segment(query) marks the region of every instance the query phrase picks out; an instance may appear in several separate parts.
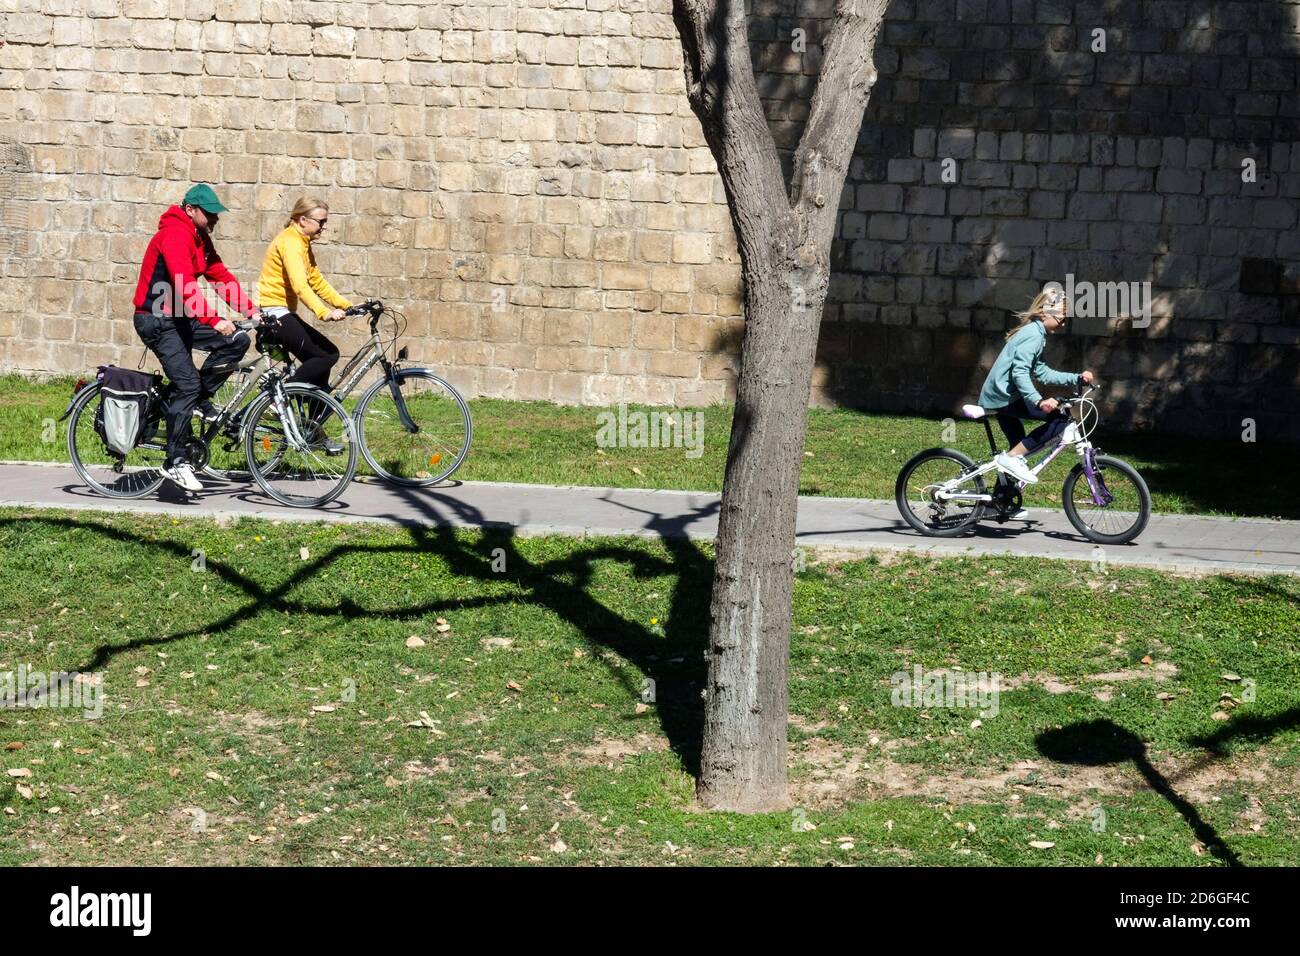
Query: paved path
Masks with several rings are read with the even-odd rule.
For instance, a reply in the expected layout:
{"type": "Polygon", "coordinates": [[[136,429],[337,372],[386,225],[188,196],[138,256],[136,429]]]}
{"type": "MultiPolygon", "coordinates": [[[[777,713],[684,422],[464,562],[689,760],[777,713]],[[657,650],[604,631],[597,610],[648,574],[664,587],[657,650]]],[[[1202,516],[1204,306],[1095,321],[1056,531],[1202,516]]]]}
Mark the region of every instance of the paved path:
{"type": "MultiPolygon", "coordinates": [[[[397,489],[381,483],[357,480],[338,501],[319,511],[281,507],[250,486],[205,481],[206,491],[188,501],[169,484],[155,497],[130,501],[110,500],[91,493],[68,465],[0,464],[0,506],[125,511],[192,516],[239,515],[285,520],[369,521],[401,524],[512,527],[522,534],[620,535],[714,537],[720,496],[713,493],[468,482],[424,490],[397,489]]],[[[936,555],[1001,554],[1093,561],[1195,572],[1300,573],[1300,522],[1155,515],[1140,539],[1126,546],[1106,546],[1102,552],[1076,533],[1060,510],[1033,510],[1034,523],[981,525],[975,533],[956,539],[928,539],[904,526],[892,501],[804,496],[799,502],[798,541],[801,546],[847,550],[907,550],[936,555]]]]}

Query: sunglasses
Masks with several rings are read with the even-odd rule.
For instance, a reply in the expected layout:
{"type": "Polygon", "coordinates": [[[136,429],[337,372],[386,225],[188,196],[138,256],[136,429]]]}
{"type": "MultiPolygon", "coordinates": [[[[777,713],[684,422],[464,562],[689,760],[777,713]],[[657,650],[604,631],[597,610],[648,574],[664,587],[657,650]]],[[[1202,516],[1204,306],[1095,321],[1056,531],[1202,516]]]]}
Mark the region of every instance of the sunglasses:
{"type": "Polygon", "coordinates": [[[301,217],[317,223],[322,230],[327,224],[329,220],[327,216],[325,219],[315,219],[314,217],[306,216],[301,217]]]}

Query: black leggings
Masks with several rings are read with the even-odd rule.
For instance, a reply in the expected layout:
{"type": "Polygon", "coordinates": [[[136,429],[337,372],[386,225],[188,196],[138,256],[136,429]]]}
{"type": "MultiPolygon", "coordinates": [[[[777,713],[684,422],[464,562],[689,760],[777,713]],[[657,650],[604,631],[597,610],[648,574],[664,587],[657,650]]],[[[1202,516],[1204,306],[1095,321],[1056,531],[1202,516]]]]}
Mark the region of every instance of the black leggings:
{"type": "Polygon", "coordinates": [[[339,351],[329,338],[291,313],[279,318],[272,335],[301,363],[288,382],[304,382],[328,391],[330,372],[339,359],[339,351]]]}
{"type": "Polygon", "coordinates": [[[1018,398],[1009,405],[996,411],[997,420],[1009,443],[1008,450],[1023,441],[1029,454],[1056,440],[1065,429],[1070,420],[1069,416],[1058,408],[1049,415],[1036,406],[1029,406],[1022,398],[1018,398]],[[1022,422],[1023,417],[1045,422],[1027,436],[1022,422]]]}

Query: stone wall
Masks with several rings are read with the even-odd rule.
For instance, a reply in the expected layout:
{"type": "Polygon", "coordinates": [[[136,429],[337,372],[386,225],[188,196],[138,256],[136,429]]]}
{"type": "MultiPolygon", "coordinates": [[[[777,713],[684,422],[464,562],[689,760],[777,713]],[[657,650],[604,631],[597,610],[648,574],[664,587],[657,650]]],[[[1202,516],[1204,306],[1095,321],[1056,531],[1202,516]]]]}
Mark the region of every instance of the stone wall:
{"type": "MultiPolygon", "coordinates": [[[[1243,3],[1196,0],[893,0],[876,60],[880,73],[843,198],[831,307],[826,312],[816,401],[890,410],[950,411],[976,394],[1015,310],[1023,309],[1045,282],[1150,282],[1150,325],[1112,315],[1074,318],[1069,334],[1052,339],[1046,358],[1056,368],[1097,370],[1105,381],[1107,419],[1130,426],[1237,436],[1244,418],[1255,418],[1261,436],[1300,438],[1290,404],[1300,383],[1300,103],[1297,93],[1300,3],[1271,0],[1243,3]],[[943,178],[944,160],[956,171],[955,183],[943,178]]],[[[769,76],[769,112],[785,146],[795,144],[801,125],[786,105],[791,90],[809,87],[815,57],[796,65],[778,56],[802,21],[775,3],[759,46],[769,76]]]]}
{"type": "MultiPolygon", "coordinates": [[[[140,255],[161,211],[193,180],[216,183],[232,211],[222,219],[217,245],[236,274],[251,280],[286,208],[302,193],[320,194],[332,205],[331,240],[317,250],[323,268],[345,294],[383,296],[408,313],[413,356],[442,369],[469,393],[599,404],[624,400],[693,405],[728,397],[741,331],[737,254],[717,172],[686,102],[669,0],[514,0],[492,3],[277,0],[0,0],[0,368],[71,371],[139,357],[128,313],[140,255]]],[[[880,74],[846,184],[812,402],[946,413],[975,394],[1011,317],[1045,281],[1151,282],[1151,324],[1083,317],[1049,347],[1051,365],[1094,368],[1106,381],[1111,423],[1232,434],[1251,416],[1263,437],[1300,436],[1285,406],[1300,381],[1300,175],[1297,0],[894,0],[876,57],[880,74]]],[[[752,0],[751,43],[773,132],[787,156],[801,132],[832,0],[752,0]]]]}
{"type": "Polygon", "coordinates": [[[461,3],[288,0],[3,0],[0,5],[0,159],[10,154],[7,207],[27,228],[1,251],[0,368],[69,371],[138,358],[129,305],[142,252],[161,211],[195,181],[214,183],[228,206],[215,240],[237,277],[254,281],[266,245],[299,195],[318,194],[331,204],[331,241],[317,248],[321,267],[345,295],[378,296],[401,306],[409,317],[412,358],[440,368],[470,394],[591,403],[631,400],[698,405],[725,398],[734,359],[713,346],[739,334],[738,258],[715,166],[683,94],[680,50],[666,0],[546,0],[461,3]]]}

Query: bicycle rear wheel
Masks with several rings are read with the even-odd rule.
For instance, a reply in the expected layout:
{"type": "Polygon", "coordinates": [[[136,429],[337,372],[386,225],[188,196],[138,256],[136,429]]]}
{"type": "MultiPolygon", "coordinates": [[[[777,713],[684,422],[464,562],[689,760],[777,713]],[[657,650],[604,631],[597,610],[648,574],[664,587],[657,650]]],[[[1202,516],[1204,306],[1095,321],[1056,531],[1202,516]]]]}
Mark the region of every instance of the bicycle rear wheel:
{"type": "Polygon", "coordinates": [[[285,400],[282,416],[273,404],[273,394],[267,391],[253,402],[245,413],[244,444],[248,467],[258,486],[275,501],[294,507],[314,507],[324,505],[341,495],[354,475],[357,463],[357,445],[352,421],[340,403],[316,387],[299,383],[282,386],[285,400]]]}
{"type": "Polygon", "coordinates": [[[472,417],[466,402],[453,386],[427,369],[415,368],[396,371],[393,382],[383,377],[367,390],[357,405],[358,440],[365,460],[379,476],[395,484],[415,487],[433,485],[451,476],[462,464],[470,449],[473,433],[472,417]]]}
{"type": "MultiPolygon", "coordinates": [[[[942,501],[936,497],[937,490],[947,483],[976,468],[975,462],[960,451],[947,448],[937,448],[918,453],[902,467],[896,482],[896,503],[901,515],[908,525],[926,536],[947,537],[959,535],[978,521],[984,512],[984,504],[977,501],[942,501]]],[[[987,492],[982,476],[974,476],[951,490],[959,492],[982,495],[987,492]]]]}
{"type": "MultiPolygon", "coordinates": [[[[128,455],[123,456],[109,450],[96,430],[95,419],[101,385],[96,382],[86,386],[75,398],[69,417],[67,429],[67,444],[71,462],[80,478],[93,490],[106,496],[117,498],[139,498],[156,491],[165,479],[161,470],[165,463],[165,448],[161,441],[161,434],[137,446],[128,455]]],[[[160,423],[159,432],[164,430],[160,423]]]]}

